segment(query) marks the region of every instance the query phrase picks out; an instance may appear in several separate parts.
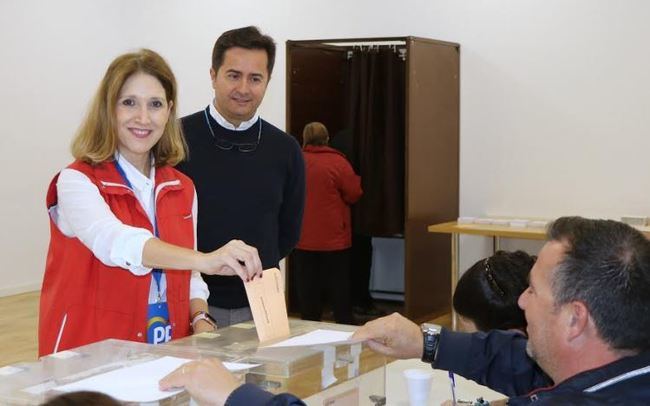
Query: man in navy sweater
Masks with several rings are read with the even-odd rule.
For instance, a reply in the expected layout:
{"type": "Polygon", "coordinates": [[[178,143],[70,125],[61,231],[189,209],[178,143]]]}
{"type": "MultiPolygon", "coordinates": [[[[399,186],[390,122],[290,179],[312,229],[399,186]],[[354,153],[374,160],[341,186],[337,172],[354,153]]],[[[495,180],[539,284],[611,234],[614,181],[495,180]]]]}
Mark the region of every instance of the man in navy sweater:
{"type": "MultiPolygon", "coordinates": [[[[259,117],[257,109],[262,101],[273,69],[275,57],[275,42],[255,27],[245,27],[224,32],[217,40],[213,50],[210,74],[215,97],[206,108],[181,119],[183,129],[189,149],[189,158],[176,167],[194,180],[198,198],[197,244],[200,251],[209,252],[233,239],[241,240],[257,249],[264,269],[278,266],[280,260],[292,250],[299,238],[304,204],[305,188],[304,163],[300,147],[294,138],[259,117]]],[[[236,277],[220,276],[204,276],[210,290],[209,309],[219,328],[253,319],[242,282],[236,277]]]]}

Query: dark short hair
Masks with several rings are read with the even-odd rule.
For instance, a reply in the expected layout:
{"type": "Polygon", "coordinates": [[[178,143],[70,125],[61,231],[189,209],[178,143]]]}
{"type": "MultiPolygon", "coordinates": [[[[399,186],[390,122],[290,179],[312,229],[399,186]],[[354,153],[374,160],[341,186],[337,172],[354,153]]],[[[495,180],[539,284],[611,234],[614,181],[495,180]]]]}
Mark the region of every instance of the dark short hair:
{"type": "Polygon", "coordinates": [[[524,331],[527,325],[524,313],[518,306],[518,299],[521,294],[528,286],[528,275],[537,258],[522,251],[511,252],[499,251],[492,256],[481,260],[477,262],[465,272],[459,280],[453,295],[453,306],[456,312],[462,316],[471,319],[479,330],[484,331],[495,329],[518,329],[524,331]]]}
{"type": "Polygon", "coordinates": [[[266,51],[267,57],[267,71],[270,78],[273,70],[275,60],[276,46],[274,41],[269,35],[263,35],[257,27],[252,26],[230,30],[225,32],[216,40],[212,54],[212,67],[216,73],[223,63],[225,53],[228,49],[236,47],[252,50],[260,49],[266,51]]]}
{"type": "Polygon", "coordinates": [[[561,217],[551,224],[547,232],[549,240],[568,243],[564,258],[557,267],[552,278],[552,288],[556,307],[574,301],[580,301],[584,303],[593,319],[601,338],[614,349],[642,351],[650,349],[650,243],[641,232],[626,224],[610,220],[594,220],[577,217],[561,217]]]}
{"type": "Polygon", "coordinates": [[[40,406],[83,406],[87,405],[106,406],[119,406],[122,404],[115,399],[103,393],[91,391],[80,391],[76,392],[64,393],[50,399],[40,406]]]}

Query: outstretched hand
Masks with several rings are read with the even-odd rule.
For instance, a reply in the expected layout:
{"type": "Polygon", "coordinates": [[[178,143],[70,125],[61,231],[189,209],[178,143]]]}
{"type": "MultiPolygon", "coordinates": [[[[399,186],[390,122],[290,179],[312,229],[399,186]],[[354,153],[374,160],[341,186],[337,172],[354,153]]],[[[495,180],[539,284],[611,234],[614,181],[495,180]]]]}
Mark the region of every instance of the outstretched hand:
{"type": "Polygon", "coordinates": [[[373,350],[382,354],[392,357],[402,359],[421,358],[423,349],[423,336],[420,327],[411,321],[397,313],[374,320],[370,321],[360,328],[352,335],[351,339],[356,340],[367,341],[367,345],[373,350]]]}
{"type": "Polygon", "coordinates": [[[232,240],[217,250],[204,254],[202,266],[197,270],[205,274],[226,276],[237,275],[246,282],[262,275],[262,266],[257,249],[239,240],[232,240]]]}
{"type": "Polygon", "coordinates": [[[224,405],[231,393],[240,386],[239,382],[223,365],[218,359],[213,358],[189,362],[183,365],[172,372],[160,380],[159,385],[161,390],[170,390],[184,388],[199,405],[215,405],[219,406],[224,405]]]}

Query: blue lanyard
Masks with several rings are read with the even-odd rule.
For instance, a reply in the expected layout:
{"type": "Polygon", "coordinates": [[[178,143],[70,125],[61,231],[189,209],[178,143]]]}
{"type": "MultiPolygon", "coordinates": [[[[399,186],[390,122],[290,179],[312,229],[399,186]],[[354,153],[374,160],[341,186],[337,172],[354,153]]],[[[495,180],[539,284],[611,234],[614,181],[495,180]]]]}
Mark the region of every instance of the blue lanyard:
{"type": "MultiPolygon", "coordinates": [[[[161,292],[160,283],[162,275],[162,269],[153,269],[152,274],[156,283],[157,288],[158,292],[158,297],[160,301],[161,296],[161,292]]],[[[133,188],[124,171],[122,167],[121,167],[116,159],[114,162],[116,168],[118,172],[121,176],[126,185],[132,190],[133,188]]],[[[154,234],[157,239],[158,236],[157,220],[154,214],[154,234]]]]}

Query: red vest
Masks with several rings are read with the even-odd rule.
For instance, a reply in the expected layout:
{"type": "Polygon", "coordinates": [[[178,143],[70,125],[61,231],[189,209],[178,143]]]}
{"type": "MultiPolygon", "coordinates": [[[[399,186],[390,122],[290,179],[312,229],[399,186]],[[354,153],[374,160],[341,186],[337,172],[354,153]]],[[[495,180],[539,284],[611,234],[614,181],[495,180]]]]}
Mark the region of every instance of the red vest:
{"type": "MultiPolygon", "coordinates": [[[[52,353],[59,338],[59,351],[110,338],[146,342],[147,309],[151,275],[136,276],[126,269],[106,266],[78,239],[65,237],[50,217],[51,235],[40,301],[39,328],[39,357],[52,353]]],[[[195,246],[192,213],[194,186],[190,179],[169,166],[156,168],[155,179],[156,218],[160,240],[191,249],[195,246]]],[[[111,161],[95,166],[76,161],[68,167],[85,174],[94,183],[112,211],[122,223],[154,231],[150,221],[132,191],[124,185],[124,181],[111,161]]],[[[191,273],[187,271],[165,270],[167,285],[167,299],[173,338],[180,338],[190,334],[189,286],[191,273]]],[[[57,204],[57,174],[51,182],[47,194],[47,209],[57,204]]]]}

